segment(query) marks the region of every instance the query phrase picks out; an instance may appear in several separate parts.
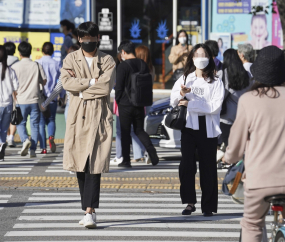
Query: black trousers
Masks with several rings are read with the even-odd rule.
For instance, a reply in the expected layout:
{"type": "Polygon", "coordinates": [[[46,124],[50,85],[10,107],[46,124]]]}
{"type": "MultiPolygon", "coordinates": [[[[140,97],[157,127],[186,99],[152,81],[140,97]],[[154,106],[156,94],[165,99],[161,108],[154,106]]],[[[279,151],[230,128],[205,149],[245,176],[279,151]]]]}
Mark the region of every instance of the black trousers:
{"type": "Polygon", "coordinates": [[[221,123],[223,122],[220,122],[220,126],[222,133],[219,138],[218,141],[218,145],[222,145],[220,144],[225,143],[226,148],[228,145],[228,141],[230,133],[230,128],[231,130],[232,125],[221,123]]]}
{"type": "Polygon", "coordinates": [[[181,185],[180,188],[180,194],[183,204],[191,203],[195,204],[197,203],[195,187],[195,176],[197,172],[197,165],[195,157],[196,148],[197,150],[199,157],[200,184],[202,192],[201,207],[203,212],[217,212],[218,198],[218,192],[217,171],[216,162],[217,142],[217,138],[207,138],[206,125],[205,116],[199,116],[199,130],[195,130],[188,128],[182,129],[181,144],[182,159],[179,168],[179,176],[181,185]]]}
{"type": "Polygon", "coordinates": [[[77,179],[78,181],[81,198],[81,200],[82,210],[86,211],[86,208],[89,207],[93,208],[97,208],[99,207],[100,189],[100,184],[101,174],[90,174],[89,167],[89,157],[86,163],[85,172],[77,172],[77,179]]]}
{"type": "Polygon", "coordinates": [[[121,128],[121,134],[122,152],[123,160],[127,162],[131,161],[130,160],[130,153],[131,135],[130,137],[131,129],[131,128],[132,123],[134,128],[134,132],[138,137],[139,139],[146,149],[148,151],[149,151],[155,148],[154,147],[150,139],[148,134],[145,132],[144,128],[144,124],[145,112],[144,107],[136,107],[132,106],[118,105],[119,109],[119,116],[121,128]]]}

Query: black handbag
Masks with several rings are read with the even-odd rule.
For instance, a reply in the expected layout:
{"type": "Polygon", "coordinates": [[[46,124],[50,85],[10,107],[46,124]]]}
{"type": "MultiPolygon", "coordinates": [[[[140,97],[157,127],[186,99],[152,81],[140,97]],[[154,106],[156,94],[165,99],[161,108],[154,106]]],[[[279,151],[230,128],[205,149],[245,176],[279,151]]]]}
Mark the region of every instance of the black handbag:
{"type": "Polygon", "coordinates": [[[22,122],[23,118],[20,107],[15,107],[11,114],[11,124],[14,125],[18,125],[22,122]]]}

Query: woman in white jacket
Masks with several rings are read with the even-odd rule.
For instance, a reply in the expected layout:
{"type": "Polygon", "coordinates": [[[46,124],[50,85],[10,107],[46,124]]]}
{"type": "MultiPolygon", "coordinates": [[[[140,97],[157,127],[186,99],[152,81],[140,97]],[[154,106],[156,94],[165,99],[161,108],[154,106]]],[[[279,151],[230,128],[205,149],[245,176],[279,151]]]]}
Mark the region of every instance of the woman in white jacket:
{"type": "Polygon", "coordinates": [[[183,204],[187,204],[187,207],[183,210],[182,215],[189,215],[196,210],[195,206],[196,202],[195,177],[197,170],[195,155],[196,148],[199,156],[199,161],[200,183],[202,191],[202,196],[201,205],[203,216],[211,216],[217,212],[218,196],[217,171],[216,165],[217,137],[221,134],[220,125],[220,112],[224,96],[224,87],[222,82],[219,78],[215,76],[215,65],[212,54],[208,46],[204,44],[197,44],[191,51],[187,59],[184,74],[176,82],[172,90],[171,97],[171,105],[174,107],[178,105],[183,105],[187,107],[186,126],[181,132],[181,145],[182,159],[179,168],[179,174],[181,186],[180,193],[183,204]]]}
{"type": "Polygon", "coordinates": [[[5,47],[2,45],[0,45],[0,160],[4,160],[6,145],[6,141],[7,131],[9,127],[11,119],[11,113],[13,109],[13,99],[12,95],[14,95],[17,89],[19,84],[15,73],[7,64],[7,55],[5,47]]]}

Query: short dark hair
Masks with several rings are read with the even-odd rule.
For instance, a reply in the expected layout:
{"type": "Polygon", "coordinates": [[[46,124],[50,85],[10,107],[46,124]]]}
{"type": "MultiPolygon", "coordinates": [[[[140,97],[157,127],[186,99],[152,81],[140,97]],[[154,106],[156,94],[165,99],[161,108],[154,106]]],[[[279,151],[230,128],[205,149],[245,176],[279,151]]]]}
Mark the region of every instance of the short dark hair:
{"type": "Polygon", "coordinates": [[[25,41],[23,41],[19,44],[18,49],[18,50],[23,57],[30,57],[32,48],[31,44],[25,41]]]}
{"type": "Polygon", "coordinates": [[[219,52],[219,49],[218,42],[213,40],[208,40],[205,42],[205,46],[206,44],[210,49],[214,57],[218,56],[219,52]]]}
{"type": "Polygon", "coordinates": [[[69,20],[65,19],[61,21],[60,20],[60,25],[65,26],[66,26],[67,31],[68,30],[72,29],[72,24],[69,20]]]}
{"type": "Polygon", "coordinates": [[[123,49],[127,54],[129,54],[131,53],[135,55],[135,47],[134,43],[129,40],[123,40],[120,44],[118,48],[118,50],[120,53],[123,49]]]}
{"type": "Polygon", "coordinates": [[[79,38],[81,38],[85,36],[89,36],[96,37],[99,35],[99,29],[97,24],[93,22],[89,21],[90,22],[85,22],[80,24],[77,29],[77,33],[79,38]]]}
{"type": "Polygon", "coordinates": [[[49,55],[51,56],[54,52],[54,48],[52,43],[50,42],[46,42],[43,44],[42,51],[44,54],[49,55]]]}
{"type": "Polygon", "coordinates": [[[4,46],[6,50],[7,55],[14,55],[16,50],[16,45],[12,42],[6,42],[4,45],[4,46]]]}

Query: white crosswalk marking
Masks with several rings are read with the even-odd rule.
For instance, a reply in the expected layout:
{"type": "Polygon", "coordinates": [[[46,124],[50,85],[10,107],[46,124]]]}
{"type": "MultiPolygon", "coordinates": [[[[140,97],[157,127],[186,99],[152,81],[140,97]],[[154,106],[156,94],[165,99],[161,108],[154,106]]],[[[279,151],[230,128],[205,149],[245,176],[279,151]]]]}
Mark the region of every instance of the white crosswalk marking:
{"type": "MultiPolygon", "coordinates": [[[[101,193],[100,200],[100,208],[96,209],[97,217],[97,229],[92,230],[88,230],[78,224],[84,213],[81,209],[79,197],[79,193],[73,192],[35,192],[29,197],[28,201],[36,201],[26,203],[22,212],[12,229],[5,234],[7,241],[27,242],[28,236],[33,241],[43,242],[48,241],[64,241],[71,239],[78,241],[107,241],[111,242],[128,240],[137,242],[148,241],[188,241],[192,242],[205,241],[237,241],[240,233],[240,221],[242,217],[243,205],[232,204],[231,199],[227,196],[219,194],[219,205],[218,214],[212,217],[206,217],[202,216],[200,202],[196,205],[197,211],[190,216],[182,216],[181,212],[185,206],[181,204],[179,193],[163,194],[129,193],[101,193]]],[[[272,216],[267,216],[266,221],[272,221],[272,216]]],[[[201,192],[197,192],[198,198],[201,198],[201,192]]],[[[1,198],[6,198],[4,194],[1,198]]]]}
{"type": "Polygon", "coordinates": [[[9,200],[6,199],[9,199],[13,196],[11,195],[0,195],[0,210],[3,210],[5,206],[5,204],[7,204],[9,200]]]}

